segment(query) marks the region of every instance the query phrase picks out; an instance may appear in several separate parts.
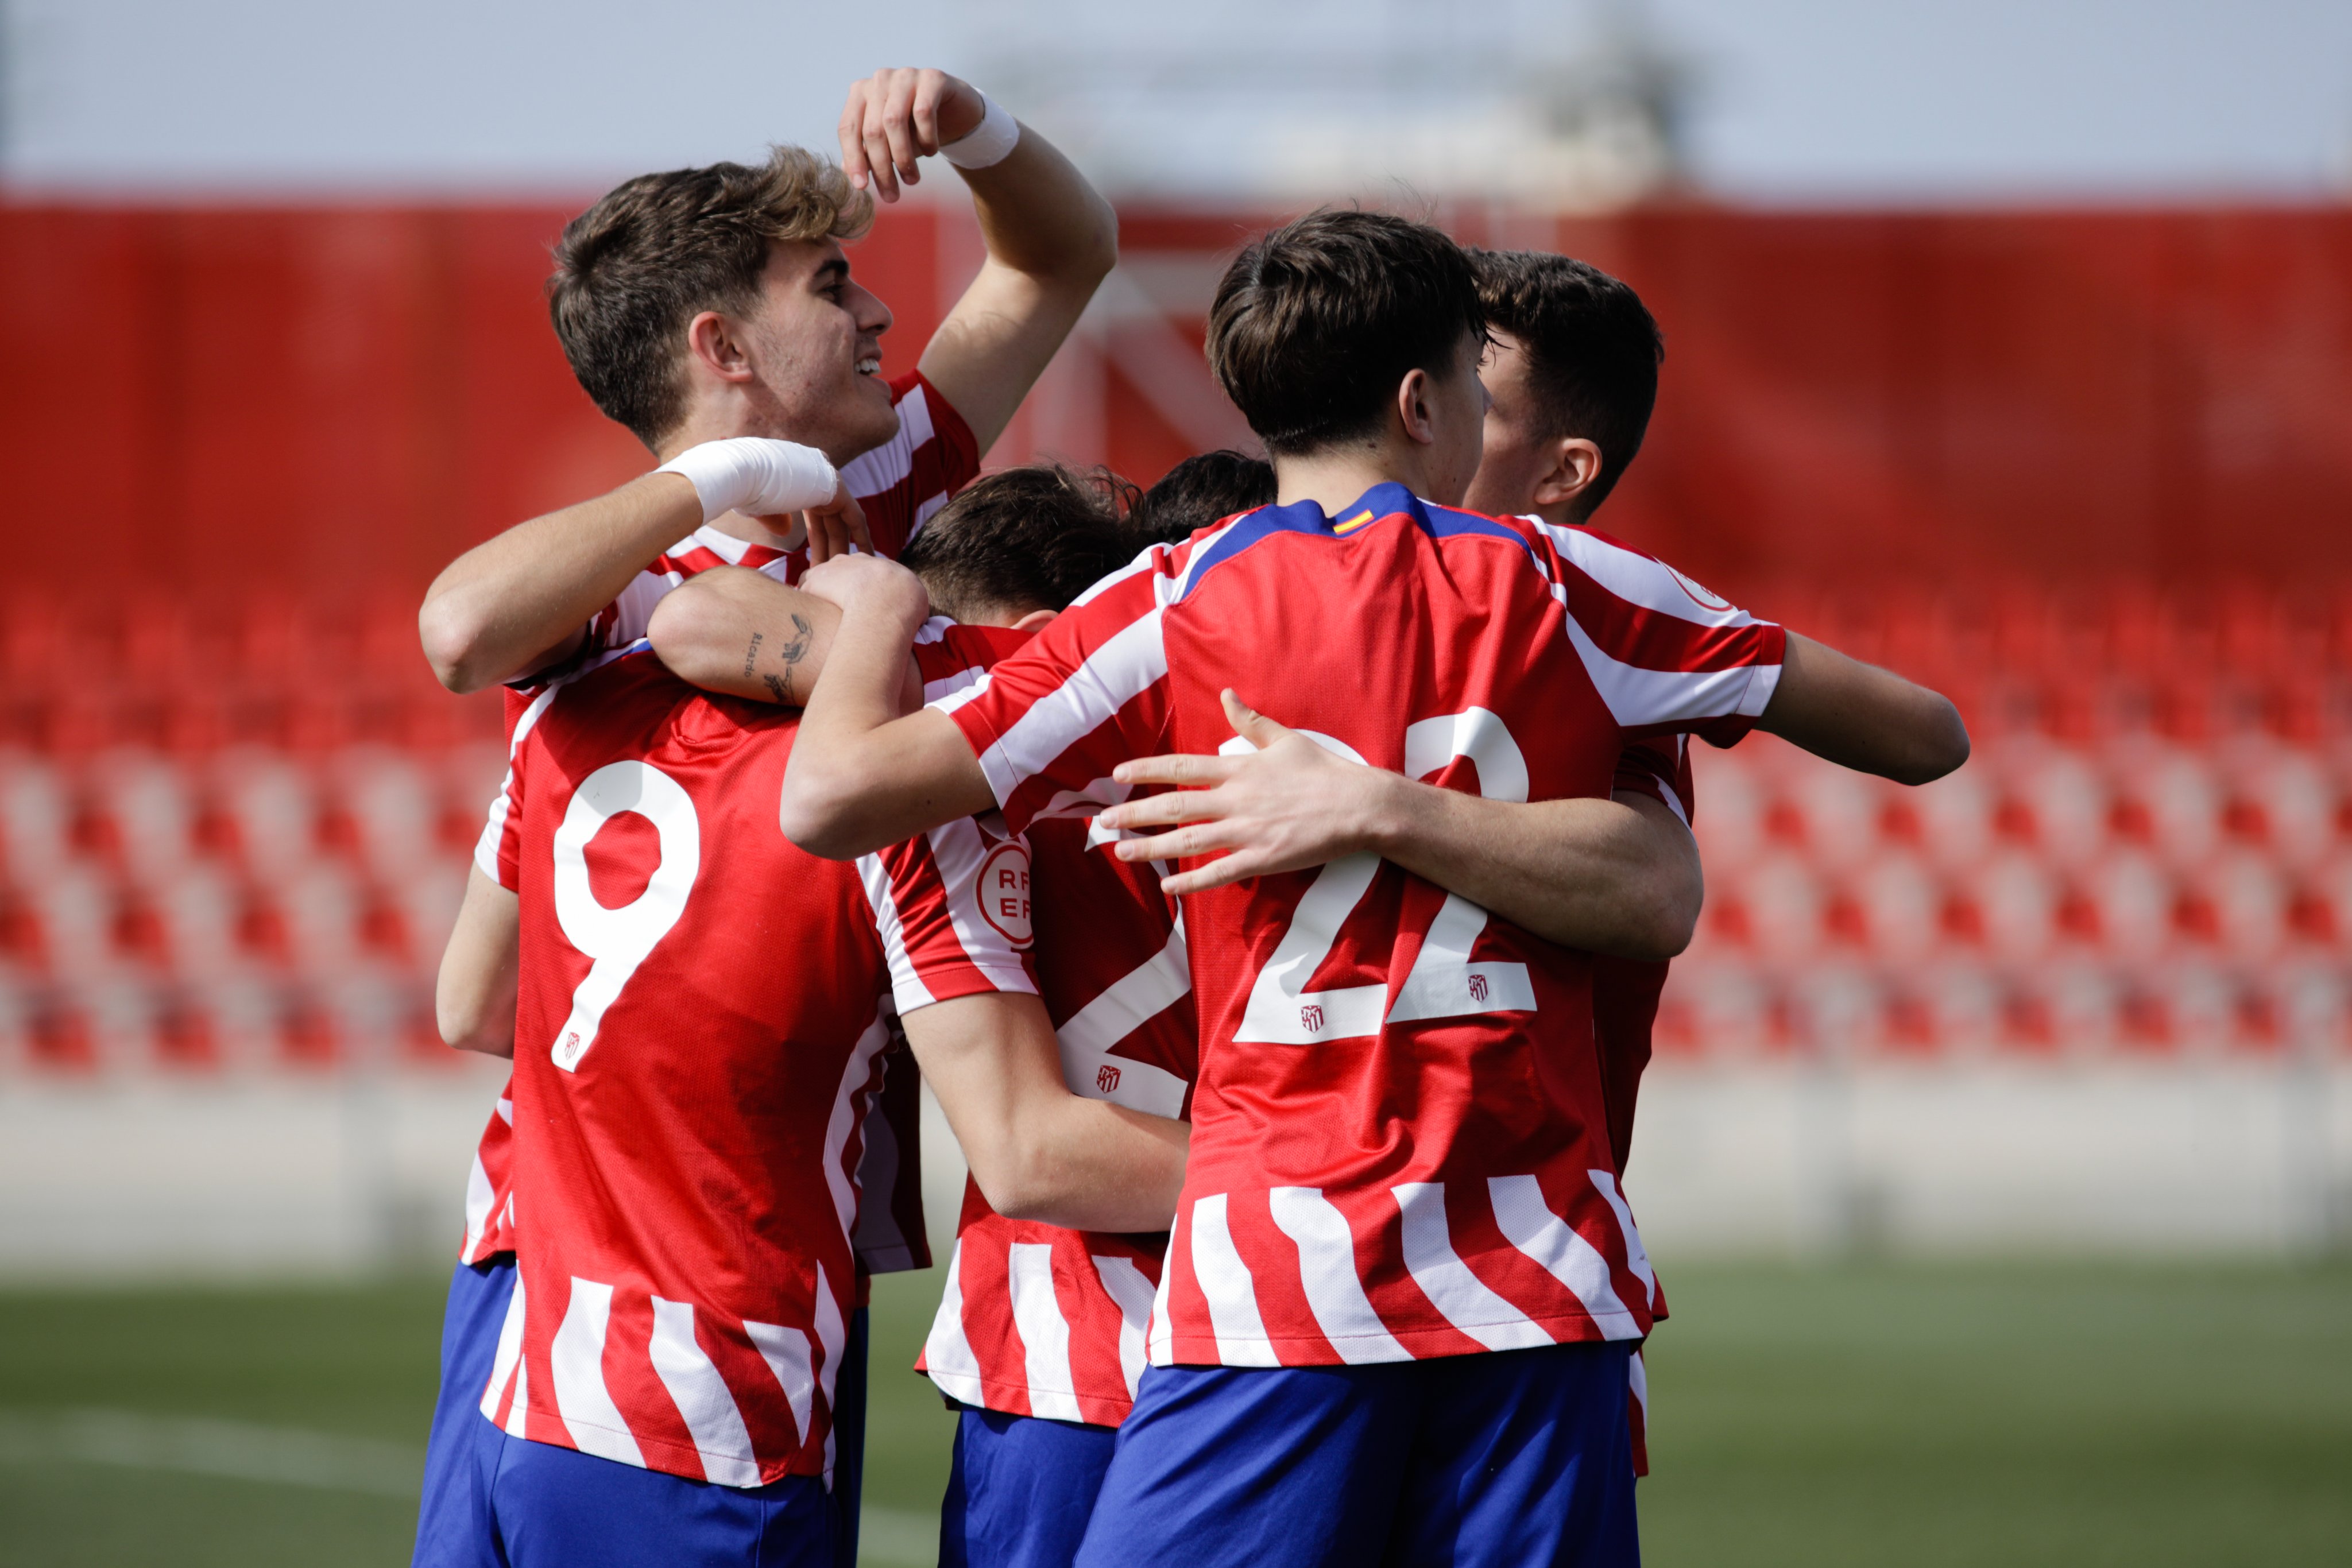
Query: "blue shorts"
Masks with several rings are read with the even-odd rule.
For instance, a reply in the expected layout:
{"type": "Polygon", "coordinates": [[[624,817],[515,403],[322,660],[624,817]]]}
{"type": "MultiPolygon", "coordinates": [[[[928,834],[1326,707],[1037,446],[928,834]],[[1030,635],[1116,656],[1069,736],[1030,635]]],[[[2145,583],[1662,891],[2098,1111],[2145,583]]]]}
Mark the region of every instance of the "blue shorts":
{"type": "Polygon", "coordinates": [[[1004,1414],[967,1406],[961,1408],[941,1521],[940,1568],[1070,1568],[1084,1535],[1118,1436],[1115,1428],[1004,1414]]]}
{"type": "Polygon", "coordinates": [[[414,1568],[451,1568],[476,1561],[467,1539],[474,1527],[473,1451],[496,1428],[479,1414],[479,1404],[492,1371],[497,1346],[518,1273],[514,1255],[507,1252],[478,1265],[457,1264],[448,1291],[442,1337],[439,1388],[428,1438],[418,1528],[413,1559],[414,1568]]]}
{"type": "Polygon", "coordinates": [[[732,1489],[613,1461],[555,1445],[514,1439],[478,1412],[514,1275],[511,1259],[500,1260],[504,1281],[492,1311],[475,1299],[485,1288],[470,1268],[459,1267],[445,1329],[443,1389],[428,1453],[426,1486],[415,1561],[419,1568],[626,1568],[648,1563],[797,1568],[855,1568],[865,1416],[867,1312],[854,1312],[835,1385],[835,1486],[829,1491],[820,1477],[789,1477],[759,1489],[732,1489]],[[468,1338],[477,1321],[488,1325],[479,1345],[468,1338]],[[478,1349],[478,1369],[464,1358],[478,1349]]]}
{"type": "Polygon", "coordinates": [[[1121,1428],[1077,1562],[1084,1568],[1242,1568],[1349,1564],[1444,1564],[1455,1568],[1528,1568],[1536,1564],[1633,1568],[1639,1561],[1627,1416],[1628,1343],[1592,1343],[1367,1365],[1294,1368],[1153,1367],[1143,1374],[1138,1402],[1121,1428]]]}

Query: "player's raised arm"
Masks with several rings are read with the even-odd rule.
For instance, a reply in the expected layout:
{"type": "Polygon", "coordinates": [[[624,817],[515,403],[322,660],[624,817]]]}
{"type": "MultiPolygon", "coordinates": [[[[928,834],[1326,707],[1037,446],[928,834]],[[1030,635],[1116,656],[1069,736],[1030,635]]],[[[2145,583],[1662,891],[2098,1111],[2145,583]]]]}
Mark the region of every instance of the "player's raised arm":
{"type": "Polygon", "coordinates": [[[1941,694],[1790,632],[1780,679],[1756,726],[1833,763],[1914,786],[1930,782],[1958,769],[1970,756],[1970,739],[1956,706],[1941,694]]]}
{"type": "Polygon", "coordinates": [[[999,1214],[1079,1229],[1152,1232],[1171,1224],[1182,1178],[1189,1135],[1187,1124],[1071,1094],[1064,1080],[1058,1046],[1045,1008],[1034,996],[992,992],[942,1001],[908,1012],[902,1020],[908,1041],[949,1119],[984,1197],[999,1214]]]}
{"type": "Polygon", "coordinates": [[[600,497],[517,525],[460,556],[436,579],[420,611],[420,637],[436,676],[452,691],[466,692],[529,673],[565,655],[589,621],[622,592],[663,550],[710,520],[738,510],[793,527],[786,513],[803,512],[813,549],[821,538],[841,544],[865,537],[861,510],[824,454],[791,442],[746,437],[701,443],[686,449],[663,466],[600,497]]]}
{"type": "Polygon", "coordinates": [[[1638,796],[1520,803],[1483,799],[1348,761],[1244,706],[1228,692],[1226,716],[1258,749],[1235,756],[1168,756],[1121,763],[1113,775],[1123,783],[1176,785],[1179,789],[1107,808],[1098,820],[1106,829],[1171,831],[1120,841],[1116,852],[1128,861],[1220,856],[1163,881],[1167,892],[1181,894],[1251,877],[1321,864],[1351,852],[1372,852],[1549,941],[1615,956],[1669,958],[1688,946],[1704,894],[1699,858],[1688,830],[1661,803],[1638,796]]]}
{"type": "Polygon", "coordinates": [[[891,68],[853,84],[838,126],[843,168],[887,204],[921,178],[919,159],[942,152],[971,191],[987,256],[981,271],[925,349],[918,368],[970,425],[981,452],[992,445],[1117,261],[1117,220],[1108,204],[1053,145],[961,79],[933,69],[891,68]]]}
{"type": "Polygon", "coordinates": [[[839,604],[843,613],[830,647],[826,674],[809,698],[783,782],[779,821],[787,838],[811,853],[833,859],[852,859],[947,821],[992,809],[998,803],[960,727],[944,714],[928,707],[898,717],[898,697],[913,637],[930,610],[928,596],[913,572],[876,557],[850,555],[812,571],[803,582],[839,604]]]}

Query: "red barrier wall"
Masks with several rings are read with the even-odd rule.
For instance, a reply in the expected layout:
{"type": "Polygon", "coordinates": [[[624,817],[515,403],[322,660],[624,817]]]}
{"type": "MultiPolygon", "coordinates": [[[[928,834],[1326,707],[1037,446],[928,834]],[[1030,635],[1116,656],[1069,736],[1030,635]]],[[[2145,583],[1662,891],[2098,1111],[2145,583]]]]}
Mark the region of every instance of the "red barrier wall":
{"type": "MultiPolygon", "coordinates": [[[[1738,593],[1798,581],[2143,579],[2182,589],[2231,577],[2293,591],[2352,574],[2352,210],[1773,215],[1681,208],[1568,222],[1469,209],[1444,215],[1466,240],[1559,246],[1627,277],[1653,304],[1670,342],[1664,392],[1648,449],[1601,520],[1738,593]]],[[[414,595],[443,559],[497,528],[636,472],[643,454],[574,388],[547,326],[539,289],[562,208],[105,209],[0,207],[0,458],[11,477],[3,527],[19,559],[106,539],[108,571],[152,589],[256,579],[328,597],[414,595]]],[[[965,219],[919,210],[886,213],[855,262],[897,311],[889,364],[909,364],[975,254],[965,219]]],[[[1139,389],[1134,361],[1108,355],[1089,421],[1015,430],[1007,455],[1066,436],[1147,480],[1190,446],[1139,389]]],[[[1129,214],[1129,256],[1193,258],[1202,277],[1263,215],[1129,214]]],[[[1199,299],[1170,307],[1175,329],[1197,337],[1199,299]]]]}

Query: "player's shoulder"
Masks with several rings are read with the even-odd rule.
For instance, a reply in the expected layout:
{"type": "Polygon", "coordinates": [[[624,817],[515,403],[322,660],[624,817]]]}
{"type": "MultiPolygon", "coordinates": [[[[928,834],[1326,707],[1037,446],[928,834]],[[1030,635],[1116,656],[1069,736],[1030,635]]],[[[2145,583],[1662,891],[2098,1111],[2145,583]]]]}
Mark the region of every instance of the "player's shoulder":
{"type": "Polygon", "coordinates": [[[1530,518],[1494,517],[1428,502],[1400,483],[1387,482],[1374,486],[1350,505],[1328,515],[1313,500],[1273,505],[1238,515],[1195,536],[1183,548],[1174,598],[1183,600],[1214,575],[1239,562],[1258,570],[1280,573],[1291,570],[1287,550],[1265,548],[1291,540],[1363,543],[1377,539],[1419,538],[1439,543],[1465,539],[1502,544],[1540,567],[1539,538],[1530,518]]]}
{"type": "Polygon", "coordinates": [[[1532,517],[1524,519],[1543,536],[1562,565],[1562,578],[1581,580],[1633,607],[1709,626],[1744,626],[1754,619],[1733,602],[1650,552],[1588,525],[1555,525],[1532,517]]]}

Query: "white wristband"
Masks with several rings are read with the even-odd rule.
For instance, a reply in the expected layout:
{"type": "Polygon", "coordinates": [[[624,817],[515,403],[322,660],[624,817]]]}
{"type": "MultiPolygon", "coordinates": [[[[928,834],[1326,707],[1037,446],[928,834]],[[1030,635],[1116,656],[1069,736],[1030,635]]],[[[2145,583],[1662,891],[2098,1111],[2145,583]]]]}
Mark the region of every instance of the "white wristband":
{"type": "Polygon", "coordinates": [[[961,139],[941,148],[941,154],[951,165],[967,170],[983,169],[998,163],[1013,150],[1019,140],[1021,128],[1016,119],[983,93],[984,116],[978,125],[961,139]]]}
{"type": "Polygon", "coordinates": [[[752,436],[707,442],[688,449],[656,471],[678,474],[690,480],[702,504],[706,524],[733,510],[754,516],[769,516],[818,506],[835,496],[839,483],[837,471],[820,451],[791,442],[752,436]]]}

